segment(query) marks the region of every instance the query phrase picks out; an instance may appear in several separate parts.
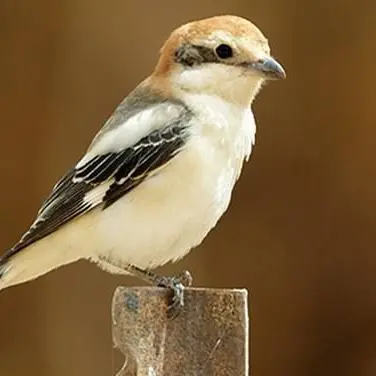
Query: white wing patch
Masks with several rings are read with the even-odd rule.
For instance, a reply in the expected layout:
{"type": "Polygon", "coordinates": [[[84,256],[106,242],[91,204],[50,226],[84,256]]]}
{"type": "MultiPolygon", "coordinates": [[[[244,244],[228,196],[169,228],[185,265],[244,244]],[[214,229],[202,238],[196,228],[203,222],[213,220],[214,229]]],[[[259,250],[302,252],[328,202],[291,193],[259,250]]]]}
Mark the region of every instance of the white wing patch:
{"type": "Polygon", "coordinates": [[[130,118],[126,121],[115,128],[110,130],[106,133],[99,133],[94,140],[87,153],[77,164],[75,168],[79,168],[84,165],[95,156],[112,152],[118,152],[126,148],[131,147],[136,144],[141,139],[153,131],[164,127],[174,119],[178,118],[182,111],[182,107],[170,102],[157,104],[138,113],[130,118]]]}
{"type": "Polygon", "coordinates": [[[114,178],[111,179],[93,188],[84,195],[83,201],[88,204],[90,205],[90,209],[102,203],[106,194],[108,190],[115,180],[114,178]]]}

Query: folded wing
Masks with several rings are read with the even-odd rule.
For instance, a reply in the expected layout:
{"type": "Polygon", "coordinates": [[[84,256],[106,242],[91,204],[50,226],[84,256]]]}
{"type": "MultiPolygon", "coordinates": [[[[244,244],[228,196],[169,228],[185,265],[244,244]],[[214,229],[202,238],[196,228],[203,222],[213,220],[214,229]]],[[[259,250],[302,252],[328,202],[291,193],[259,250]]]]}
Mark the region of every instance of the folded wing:
{"type": "MultiPolygon", "coordinates": [[[[188,125],[191,116],[182,104],[180,109],[167,114],[163,126],[161,122],[161,115],[157,118],[159,123],[158,127],[139,125],[148,131],[134,143],[123,148],[117,147],[115,152],[109,143],[108,151],[101,149],[101,153],[96,155],[91,150],[89,159],[88,154],[56,184],[53,190],[40,209],[34,222],[18,243],[0,259],[0,265],[22,249],[57,230],[61,226],[100,205],[104,210],[128,192],[140,184],[153,173],[167,165],[184,147],[189,137],[188,125]]],[[[109,132],[116,132],[116,135],[121,135],[121,127],[128,132],[127,123],[117,125],[113,123],[109,132]]],[[[143,121],[154,122],[153,116],[138,116],[143,121]]],[[[120,107],[122,112],[126,110],[124,103],[120,107]]],[[[153,113],[148,106],[145,110],[153,113]]],[[[154,101],[152,105],[158,108],[154,101]]],[[[108,132],[102,135],[108,137],[108,132]]],[[[172,106],[178,106],[175,102],[172,106]]]]}

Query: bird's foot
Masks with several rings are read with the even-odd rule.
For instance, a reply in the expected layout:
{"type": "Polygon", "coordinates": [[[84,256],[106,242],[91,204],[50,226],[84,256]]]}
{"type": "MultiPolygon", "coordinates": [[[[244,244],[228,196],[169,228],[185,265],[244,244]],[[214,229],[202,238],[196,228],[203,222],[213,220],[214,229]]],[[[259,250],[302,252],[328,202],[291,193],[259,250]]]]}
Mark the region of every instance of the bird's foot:
{"type": "Polygon", "coordinates": [[[129,265],[123,266],[114,264],[107,259],[102,257],[99,264],[107,270],[121,274],[125,272],[129,273],[153,285],[170,289],[172,293],[168,307],[168,316],[174,318],[180,313],[184,305],[184,286],[188,287],[192,285],[192,277],[189,271],[185,270],[174,276],[161,276],[154,273],[147,269],[143,269],[133,265],[129,265]]]}
{"type": "Polygon", "coordinates": [[[193,280],[191,274],[186,269],[177,275],[169,277],[163,276],[155,276],[155,284],[160,287],[163,287],[171,289],[172,295],[170,302],[168,306],[168,316],[171,318],[176,318],[181,312],[184,306],[184,290],[185,286],[191,286],[193,280]]]}
{"type": "Polygon", "coordinates": [[[191,275],[189,271],[185,270],[175,276],[161,276],[154,273],[148,270],[144,270],[133,265],[128,268],[132,274],[156,286],[167,288],[171,289],[172,293],[168,307],[168,315],[170,318],[174,318],[178,316],[181,312],[184,305],[184,286],[191,286],[193,280],[191,275]]]}

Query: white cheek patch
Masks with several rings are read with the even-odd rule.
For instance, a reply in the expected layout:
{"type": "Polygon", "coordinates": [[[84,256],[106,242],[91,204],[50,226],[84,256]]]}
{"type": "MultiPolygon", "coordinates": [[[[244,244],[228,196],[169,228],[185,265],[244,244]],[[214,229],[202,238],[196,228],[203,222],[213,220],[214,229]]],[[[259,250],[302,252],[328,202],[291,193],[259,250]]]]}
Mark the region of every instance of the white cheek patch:
{"type": "Polygon", "coordinates": [[[193,94],[204,94],[218,96],[228,101],[233,104],[245,106],[250,105],[260,88],[262,78],[251,74],[251,72],[245,72],[245,68],[222,64],[204,64],[201,66],[186,69],[182,71],[174,73],[172,80],[177,87],[185,92],[193,94]]]}

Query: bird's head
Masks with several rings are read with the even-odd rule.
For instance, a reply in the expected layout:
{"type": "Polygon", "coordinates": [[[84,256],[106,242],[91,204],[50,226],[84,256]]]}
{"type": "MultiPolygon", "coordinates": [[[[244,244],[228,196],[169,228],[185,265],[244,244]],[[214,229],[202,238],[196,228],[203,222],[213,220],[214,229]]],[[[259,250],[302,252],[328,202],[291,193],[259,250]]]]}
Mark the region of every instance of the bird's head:
{"type": "Polygon", "coordinates": [[[214,95],[218,95],[227,100],[240,105],[249,105],[252,101],[265,80],[286,78],[284,68],[270,55],[270,50],[267,39],[255,25],[246,19],[235,16],[219,16],[197,21],[186,24],[173,31],[161,50],[160,58],[153,76],[158,77],[168,81],[171,88],[187,92],[214,95]]]}

